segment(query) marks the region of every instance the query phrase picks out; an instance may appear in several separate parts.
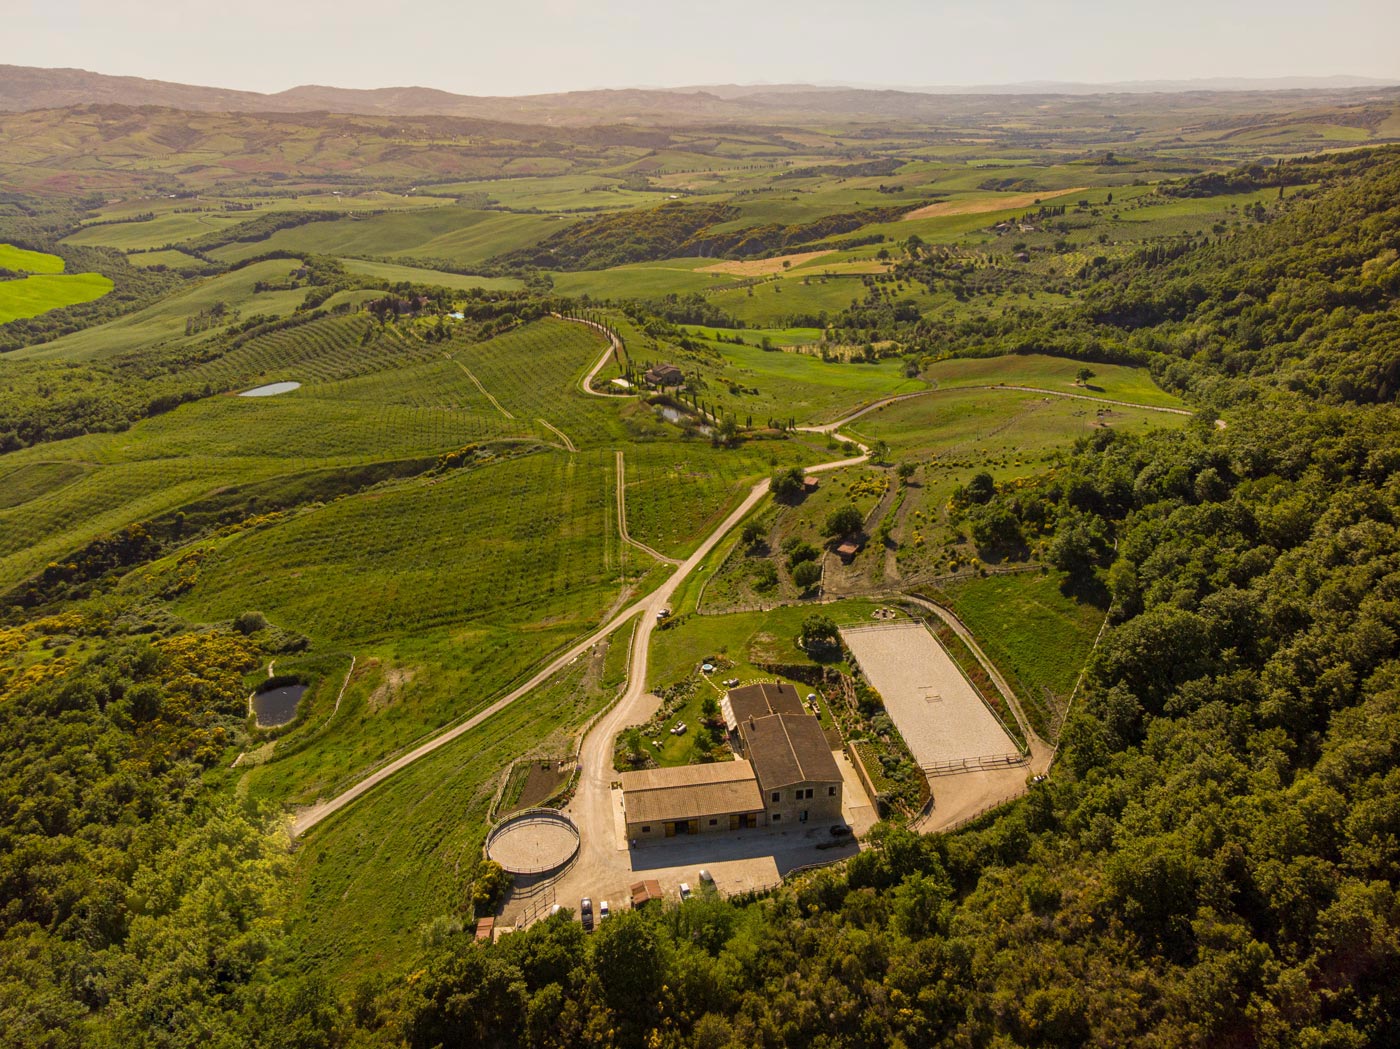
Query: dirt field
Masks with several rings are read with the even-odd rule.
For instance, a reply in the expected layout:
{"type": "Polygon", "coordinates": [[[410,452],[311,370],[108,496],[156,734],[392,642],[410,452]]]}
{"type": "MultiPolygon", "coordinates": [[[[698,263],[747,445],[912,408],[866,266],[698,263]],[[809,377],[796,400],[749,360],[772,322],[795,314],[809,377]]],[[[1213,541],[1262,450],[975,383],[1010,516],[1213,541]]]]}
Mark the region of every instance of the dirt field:
{"type": "Polygon", "coordinates": [[[770,258],[740,261],[728,261],[701,268],[698,272],[719,273],[745,277],[772,275],[783,271],[785,262],[795,266],[832,253],[831,249],[791,254],[770,258]]]}
{"type": "Polygon", "coordinates": [[[1083,192],[1086,186],[1062,190],[1052,190],[1013,194],[1000,194],[972,199],[961,198],[934,203],[907,213],[901,217],[905,221],[942,216],[983,213],[1023,207],[1039,202],[1046,203],[1069,194],[1083,192]]]}
{"type": "Polygon", "coordinates": [[[550,798],[569,779],[569,772],[559,760],[549,759],[531,762],[524,774],[524,782],[518,797],[508,810],[503,811],[502,815],[539,805],[550,798]]]}
{"type": "Polygon", "coordinates": [[[842,629],[842,638],[870,682],[885,700],[886,710],[899,729],[919,765],[929,771],[952,762],[981,759],[1019,759],[1017,748],[937,640],[921,623],[902,622],[842,629]]]}

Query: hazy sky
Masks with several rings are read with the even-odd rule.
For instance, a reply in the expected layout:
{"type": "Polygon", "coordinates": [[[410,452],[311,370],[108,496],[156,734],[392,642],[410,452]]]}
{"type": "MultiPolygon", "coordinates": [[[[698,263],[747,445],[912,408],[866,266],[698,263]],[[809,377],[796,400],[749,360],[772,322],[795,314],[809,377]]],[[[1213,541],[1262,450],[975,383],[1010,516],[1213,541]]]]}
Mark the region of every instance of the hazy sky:
{"type": "Polygon", "coordinates": [[[1350,74],[1400,80],[1400,3],[1395,0],[1157,0],[698,0],[684,4],[663,0],[502,0],[423,0],[401,4],[331,0],[0,0],[0,63],[73,68],[267,92],[309,83],[351,87],[422,85],[468,94],[515,94],[587,88],[742,82],[805,82],[904,85],[993,84],[1031,80],[1096,81],[1350,74]]]}

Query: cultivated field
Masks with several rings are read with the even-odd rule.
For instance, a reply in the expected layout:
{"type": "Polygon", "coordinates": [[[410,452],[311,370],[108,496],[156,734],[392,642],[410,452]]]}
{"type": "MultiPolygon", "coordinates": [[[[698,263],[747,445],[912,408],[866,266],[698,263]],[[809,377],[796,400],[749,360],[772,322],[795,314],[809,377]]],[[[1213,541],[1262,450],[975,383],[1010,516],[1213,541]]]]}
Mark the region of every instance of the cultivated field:
{"type": "Polygon", "coordinates": [[[959,771],[987,764],[1004,764],[1021,756],[1009,736],[943,648],[922,623],[901,622],[841,629],[841,637],[872,686],[883,696],[885,707],[921,767],[930,774],[959,771]]]}

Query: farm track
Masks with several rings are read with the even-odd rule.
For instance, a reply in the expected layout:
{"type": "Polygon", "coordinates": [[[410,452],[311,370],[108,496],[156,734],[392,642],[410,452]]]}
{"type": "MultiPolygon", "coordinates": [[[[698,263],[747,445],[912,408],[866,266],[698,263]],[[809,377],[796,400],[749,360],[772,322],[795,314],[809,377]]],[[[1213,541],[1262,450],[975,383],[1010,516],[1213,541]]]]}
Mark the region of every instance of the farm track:
{"type": "Polygon", "coordinates": [[[672,565],[681,565],[681,561],[664,555],[648,545],[630,536],[627,526],[625,486],[625,473],[624,454],[622,450],[616,450],[617,492],[617,521],[619,533],[623,541],[641,550],[661,562],[672,565]]]}
{"type": "Polygon", "coordinates": [[[538,418],[538,422],[561,439],[566,449],[571,453],[576,453],[577,449],[571,440],[565,433],[542,418],[538,418]]]}
{"type": "Polygon", "coordinates": [[[470,369],[460,361],[450,357],[478,389],[505,418],[514,419],[514,415],[503,406],[486,388],[470,369]]]}
{"type": "Polygon", "coordinates": [[[555,313],[551,315],[558,319],[587,326],[605,335],[609,343],[591,368],[580,381],[580,387],[584,393],[595,397],[612,398],[620,395],[600,392],[593,387],[593,381],[611,356],[621,356],[625,351],[616,335],[602,325],[594,322],[555,313]]]}

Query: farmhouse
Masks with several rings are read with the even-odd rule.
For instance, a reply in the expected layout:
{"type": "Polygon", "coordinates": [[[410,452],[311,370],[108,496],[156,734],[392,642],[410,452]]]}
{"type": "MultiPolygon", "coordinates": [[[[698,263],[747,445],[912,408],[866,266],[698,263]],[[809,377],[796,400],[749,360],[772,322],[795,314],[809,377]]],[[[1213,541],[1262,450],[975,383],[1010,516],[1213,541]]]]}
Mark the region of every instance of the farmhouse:
{"type": "Polygon", "coordinates": [[[816,718],[804,713],[773,713],[765,716],[749,716],[739,721],[738,733],[742,752],[754,768],[770,828],[794,823],[833,822],[841,819],[842,777],[823,729],[816,718]]]}
{"type": "Polygon", "coordinates": [[[645,374],[644,379],[647,384],[658,387],[679,386],[683,383],[683,374],[679,368],[673,364],[663,363],[650,367],[645,374]]]}
{"type": "Polygon", "coordinates": [[[767,825],[776,828],[808,822],[835,822],[841,819],[842,777],[820,722],[806,711],[796,688],[779,683],[761,683],[731,690],[720,704],[739,756],[735,761],[621,773],[627,838],[638,841],[767,825]]]}
{"type": "Polygon", "coordinates": [[[642,840],[759,826],[764,808],[752,767],[747,761],[736,760],[709,764],[626,772],[621,774],[626,830],[629,839],[642,840]]]}

